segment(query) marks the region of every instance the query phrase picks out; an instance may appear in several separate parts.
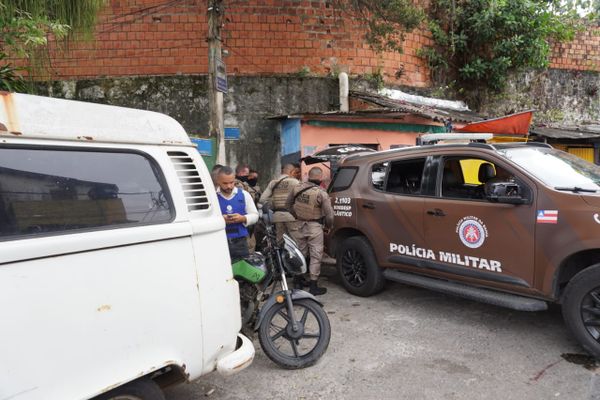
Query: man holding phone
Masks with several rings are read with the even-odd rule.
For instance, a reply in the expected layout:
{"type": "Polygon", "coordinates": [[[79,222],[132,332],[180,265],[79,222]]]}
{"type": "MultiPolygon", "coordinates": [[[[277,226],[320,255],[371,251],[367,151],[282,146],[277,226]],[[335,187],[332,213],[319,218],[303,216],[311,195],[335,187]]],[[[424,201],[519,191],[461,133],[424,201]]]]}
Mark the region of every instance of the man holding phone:
{"type": "Polygon", "coordinates": [[[247,227],[256,223],[258,219],[258,212],[251,196],[249,193],[235,186],[235,174],[232,168],[225,166],[219,170],[217,177],[217,193],[221,211],[226,224],[226,232],[231,260],[234,262],[249,255],[249,250],[247,241],[249,233],[247,227]]]}

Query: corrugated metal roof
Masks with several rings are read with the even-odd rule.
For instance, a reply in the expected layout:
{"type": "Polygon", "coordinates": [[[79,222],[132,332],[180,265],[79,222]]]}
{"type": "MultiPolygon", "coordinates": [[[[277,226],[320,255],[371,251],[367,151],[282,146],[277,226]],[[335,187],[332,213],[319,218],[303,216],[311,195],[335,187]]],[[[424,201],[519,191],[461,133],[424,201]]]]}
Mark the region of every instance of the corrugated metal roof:
{"type": "Polygon", "coordinates": [[[600,124],[586,124],[584,125],[552,126],[535,126],[531,128],[530,133],[540,136],[556,139],[587,139],[596,138],[600,139],[600,124]]]}
{"type": "Polygon", "coordinates": [[[381,95],[364,92],[350,91],[350,97],[370,103],[374,106],[367,109],[356,110],[347,112],[336,111],[301,113],[290,115],[281,115],[269,117],[269,119],[310,118],[344,117],[347,118],[373,118],[400,119],[408,115],[416,115],[438,122],[444,123],[450,120],[454,122],[465,123],[479,121],[483,120],[484,118],[471,111],[461,111],[439,107],[415,104],[401,100],[395,100],[381,95]]]}
{"type": "MultiPolygon", "coordinates": [[[[436,106],[430,106],[411,103],[407,101],[393,99],[377,94],[358,91],[350,91],[350,97],[374,104],[388,110],[395,110],[417,115],[439,122],[445,122],[449,120],[456,122],[471,122],[480,121],[485,118],[469,110],[463,111],[436,106]]],[[[364,111],[369,111],[377,109],[370,109],[364,111]]]]}

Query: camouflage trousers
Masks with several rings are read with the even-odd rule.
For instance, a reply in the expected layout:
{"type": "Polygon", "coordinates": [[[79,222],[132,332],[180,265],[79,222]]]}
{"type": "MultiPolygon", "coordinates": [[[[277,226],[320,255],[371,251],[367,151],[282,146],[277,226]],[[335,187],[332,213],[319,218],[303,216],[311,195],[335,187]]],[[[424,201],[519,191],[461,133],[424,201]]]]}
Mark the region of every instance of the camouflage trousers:
{"type": "Polygon", "coordinates": [[[321,268],[321,260],[323,255],[324,241],[324,237],[322,225],[320,223],[312,221],[297,221],[289,223],[288,227],[291,237],[295,240],[304,256],[306,257],[310,256],[309,271],[311,280],[317,280],[320,274],[321,268]]]}
{"type": "Polygon", "coordinates": [[[276,222],[275,225],[277,243],[281,244],[284,240],[282,235],[287,234],[291,236],[289,226],[295,222],[276,222]]]}

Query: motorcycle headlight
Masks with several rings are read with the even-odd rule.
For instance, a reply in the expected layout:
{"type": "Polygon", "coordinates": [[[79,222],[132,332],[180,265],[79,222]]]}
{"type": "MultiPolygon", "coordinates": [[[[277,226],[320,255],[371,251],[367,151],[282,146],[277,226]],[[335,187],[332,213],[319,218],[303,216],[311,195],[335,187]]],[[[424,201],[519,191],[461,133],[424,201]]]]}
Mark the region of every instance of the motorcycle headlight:
{"type": "Polygon", "coordinates": [[[285,270],[288,273],[295,275],[303,274],[307,272],[307,266],[306,261],[300,250],[297,246],[293,239],[286,234],[284,234],[284,248],[282,253],[282,257],[285,270]]]}

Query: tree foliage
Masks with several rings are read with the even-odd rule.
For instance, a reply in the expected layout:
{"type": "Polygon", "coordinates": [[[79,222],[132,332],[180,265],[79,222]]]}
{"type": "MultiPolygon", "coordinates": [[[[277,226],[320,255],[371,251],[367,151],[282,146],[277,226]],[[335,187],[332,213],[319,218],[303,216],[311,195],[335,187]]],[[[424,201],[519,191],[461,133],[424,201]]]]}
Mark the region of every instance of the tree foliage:
{"type": "Polygon", "coordinates": [[[420,54],[425,57],[437,78],[448,83],[454,83],[460,88],[468,90],[483,87],[500,90],[504,87],[509,72],[525,68],[544,68],[548,66],[552,43],[556,41],[565,41],[572,40],[577,29],[580,18],[577,13],[578,7],[574,2],[539,0],[432,0],[429,8],[428,25],[431,32],[434,44],[429,47],[422,48],[420,54]]]}
{"type": "Polygon", "coordinates": [[[20,73],[24,70],[39,67],[44,68],[49,41],[54,40],[58,42],[66,43],[77,33],[90,34],[94,27],[98,13],[106,0],[0,0],[0,42],[2,46],[0,50],[0,89],[22,91],[26,90],[26,85],[20,73]],[[28,64],[22,68],[12,66],[9,62],[9,57],[17,57],[25,59],[28,64]]]}
{"type": "Polygon", "coordinates": [[[509,72],[525,68],[544,68],[548,66],[552,43],[572,40],[577,30],[582,27],[582,17],[586,15],[590,19],[597,19],[600,14],[600,0],[431,0],[427,2],[407,0],[333,0],[337,7],[347,10],[367,27],[365,39],[375,51],[391,50],[401,52],[405,34],[420,26],[430,29],[434,45],[420,49],[418,54],[428,61],[436,80],[468,90],[483,87],[498,90],[503,89],[509,72]]]}

